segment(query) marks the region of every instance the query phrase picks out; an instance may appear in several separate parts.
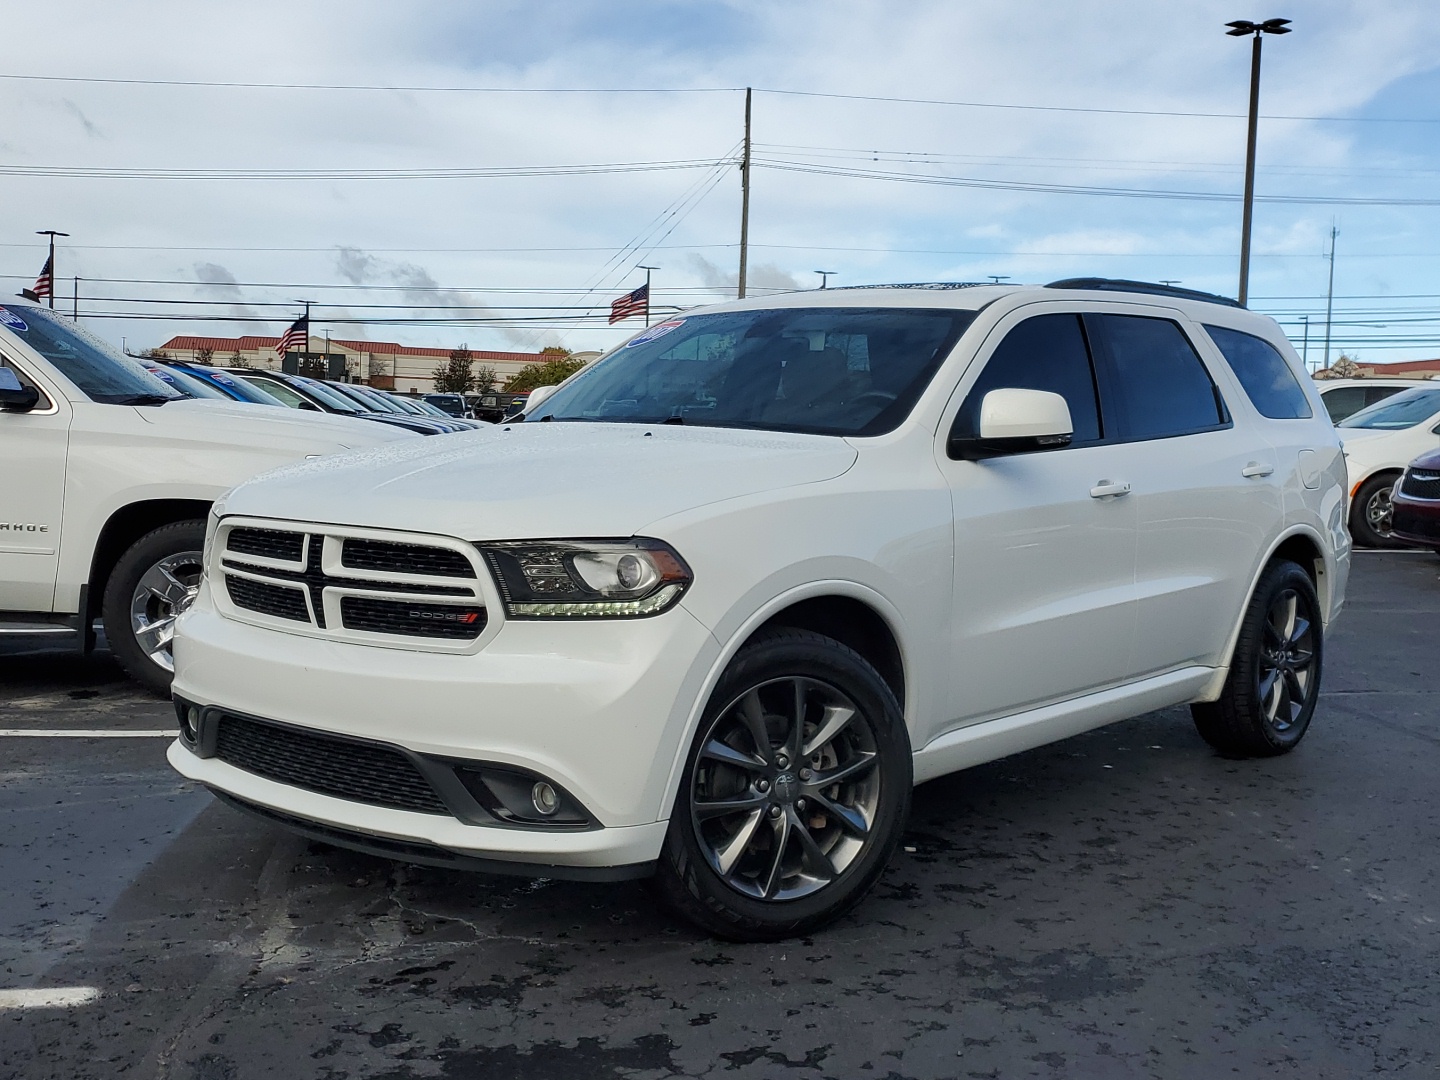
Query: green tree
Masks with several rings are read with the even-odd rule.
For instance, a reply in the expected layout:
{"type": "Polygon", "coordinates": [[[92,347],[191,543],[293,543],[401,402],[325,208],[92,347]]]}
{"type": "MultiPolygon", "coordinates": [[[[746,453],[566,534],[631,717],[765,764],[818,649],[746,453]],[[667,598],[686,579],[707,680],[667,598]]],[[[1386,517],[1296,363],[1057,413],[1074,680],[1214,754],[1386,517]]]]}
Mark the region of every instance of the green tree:
{"type": "Polygon", "coordinates": [[[238,348],[232,352],[229,358],[229,367],[247,369],[252,366],[249,361],[238,348]]]}
{"type": "Polygon", "coordinates": [[[459,347],[452,350],[447,363],[436,367],[433,372],[436,391],[443,393],[464,393],[473,389],[475,378],[472,370],[473,354],[463,342],[459,347]]]}
{"type": "Polygon", "coordinates": [[[473,391],[482,394],[494,391],[499,381],[497,373],[493,366],[486,364],[481,364],[475,368],[473,391]]]}
{"type": "Polygon", "coordinates": [[[508,393],[516,393],[527,392],[541,386],[557,385],[584,367],[584,362],[570,358],[567,351],[562,355],[549,354],[555,358],[530,364],[523,370],[508,380],[504,385],[503,390],[508,393]]]}
{"type": "Polygon", "coordinates": [[[203,347],[195,351],[194,356],[196,363],[204,366],[209,366],[213,364],[214,356],[214,349],[210,347],[203,347]]]}

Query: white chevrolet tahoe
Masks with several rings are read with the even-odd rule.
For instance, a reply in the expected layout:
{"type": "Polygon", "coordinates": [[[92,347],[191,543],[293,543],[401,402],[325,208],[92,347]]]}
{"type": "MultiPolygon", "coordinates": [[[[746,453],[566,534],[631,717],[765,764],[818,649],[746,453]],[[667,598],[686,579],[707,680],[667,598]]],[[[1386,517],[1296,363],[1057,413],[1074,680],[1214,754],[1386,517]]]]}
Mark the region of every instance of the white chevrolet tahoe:
{"type": "Polygon", "coordinates": [[[212,511],[202,591],[176,627],[176,768],[237,806],[318,839],[418,862],[551,877],[653,877],[658,892],[683,915],[720,936],[760,940],[807,932],[854,906],[879,877],[900,836],[914,783],[1166,706],[1189,703],[1202,736],[1229,756],[1283,754],[1303,738],[1318,696],[1324,628],[1340,609],[1349,566],[1344,461],[1314,386],[1275,322],[1212,296],[1137,284],[1083,278],[1045,287],[897,287],[798,293],[695,310],[649,327],[489,437],[438,454],[400,446],[242,484],[212,511]]]}
{"type": "Polygon", "coordinates": [[[412,440],[410,433],[357,420],[294,414],[284,409],[179,398],[179,394],[103,341],[44,307],[9,299],[0,308],[0,648],[91,647],[93,622],[100,615],[111,650],[130,674],[153,690],[167,691],[172,673],[171,642],[174,615],[198,587],[205,518],[214,499],[230,487],[260,472],[304,458],[401,439],[412,440]]]}

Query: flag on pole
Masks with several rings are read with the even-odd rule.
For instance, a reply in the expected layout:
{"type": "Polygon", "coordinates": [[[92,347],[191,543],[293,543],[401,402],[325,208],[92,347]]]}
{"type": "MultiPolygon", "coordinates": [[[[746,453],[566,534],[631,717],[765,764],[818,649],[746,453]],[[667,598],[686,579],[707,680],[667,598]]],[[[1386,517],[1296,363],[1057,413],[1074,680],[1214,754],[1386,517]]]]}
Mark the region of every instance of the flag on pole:
{"type": "Polygon", "coordinates": [[[609,323],[613,324],[626,318],[636,315],[648,315],[649,287],[647,283],[626,294],[612,302],[609,323]]]}
{"type": "Polygon", "coordinates": [[[309,324],[307,316],[301,316],[290,326],[280,338],[276,346],[277,353],[282,357],[290,350],[308,351],[309,324]]]}
{"type": "Polygon", "coordinates": [[[45,263],[33,287],[30,291],[36,299],[51,297],[53,293],[53,256],[47,256],[45,263]]]}

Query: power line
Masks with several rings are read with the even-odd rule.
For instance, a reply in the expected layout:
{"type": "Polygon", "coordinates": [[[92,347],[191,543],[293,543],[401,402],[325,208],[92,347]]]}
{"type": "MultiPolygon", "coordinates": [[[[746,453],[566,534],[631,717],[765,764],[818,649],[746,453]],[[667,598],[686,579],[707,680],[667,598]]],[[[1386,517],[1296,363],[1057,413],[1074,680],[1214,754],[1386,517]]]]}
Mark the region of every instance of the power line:
{"type": "MultiPolygon", "coordinates": [[[[1184,201],[1223,202],[1238,202],[1242,196],[1234,193],[1056,184],[908,173],[898,173],[813,165],[803,162],[756,158],[754,164],[773,171],[942,186],[1048,194],[1063,194],[1184,201]]],[[[1257,202],[1303,205],[1435,206],[1440,206],[1440,198],[1390,198],[1323,196],[1268,195],[1255,197],[1257,202]]]]}
{"type": "Polygon", "coordinates": [[[566,176],[666,171],[714,168],[718,163],[713,159],[480,168],[367,170],[327,169],[172,169],[105,166],[94,167],[0,164],[0,175],[83,178],[88,179],[158,179],[181,180],[258,181],[471,179],[566,176]]]}
{"type": "MultiPolygon", "coordinates": [[[[521,87],[446,85],[272,82],[227,80],[116,78],[0,73],[0,80],[82,84],[201,88],[485,94],[523,94],[662,95],[740,93],[745,87],[521,87]]],[[[1246,114],[1192,110],[1130,109],[1049,105],[854,94],[759,87],[753,87],[754,93],[778,96],[983,109],[1126,116],[1177,117],[1211,119],[1244,119],[1246,114]]],[[[1323,122],[1428,124],[1440,123],[1440,118],[1420,117],[1367,117],[1277,114],[1262,114],[1263,119],[1323,122]]]]}

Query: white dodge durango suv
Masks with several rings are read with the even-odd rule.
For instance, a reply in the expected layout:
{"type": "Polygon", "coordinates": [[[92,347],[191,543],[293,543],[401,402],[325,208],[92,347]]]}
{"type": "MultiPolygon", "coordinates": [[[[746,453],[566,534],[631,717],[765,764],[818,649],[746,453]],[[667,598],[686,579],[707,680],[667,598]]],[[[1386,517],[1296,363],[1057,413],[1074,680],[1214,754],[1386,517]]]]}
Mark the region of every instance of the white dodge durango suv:
{"type": "Polygon", "coordinates": [[[1046,287],[908,286],[798,293],[693,310],[644,330],[510,423],[450,448],[389,446],[346,461],[306,463],[238,487],[211,512],[202,592],[177,626],[175,698],[183,733],[168,754],[175,768],[242,808],[316,838],[417,862],[550,877],[647,878],[678,912],[722,937],[765,940],[809,931],[853,907],[876,881],[900,836],[914,783],[1158,708],[1189,702],[1203,738],[1229,756],[1281,754],[1300,742],[1317,701],[1324,630],[1341,606],[1348,569],[1344,461],[1315,389],[1275,322],[1212,296],[1140,284],[1080,278],[1046,287]]]}

